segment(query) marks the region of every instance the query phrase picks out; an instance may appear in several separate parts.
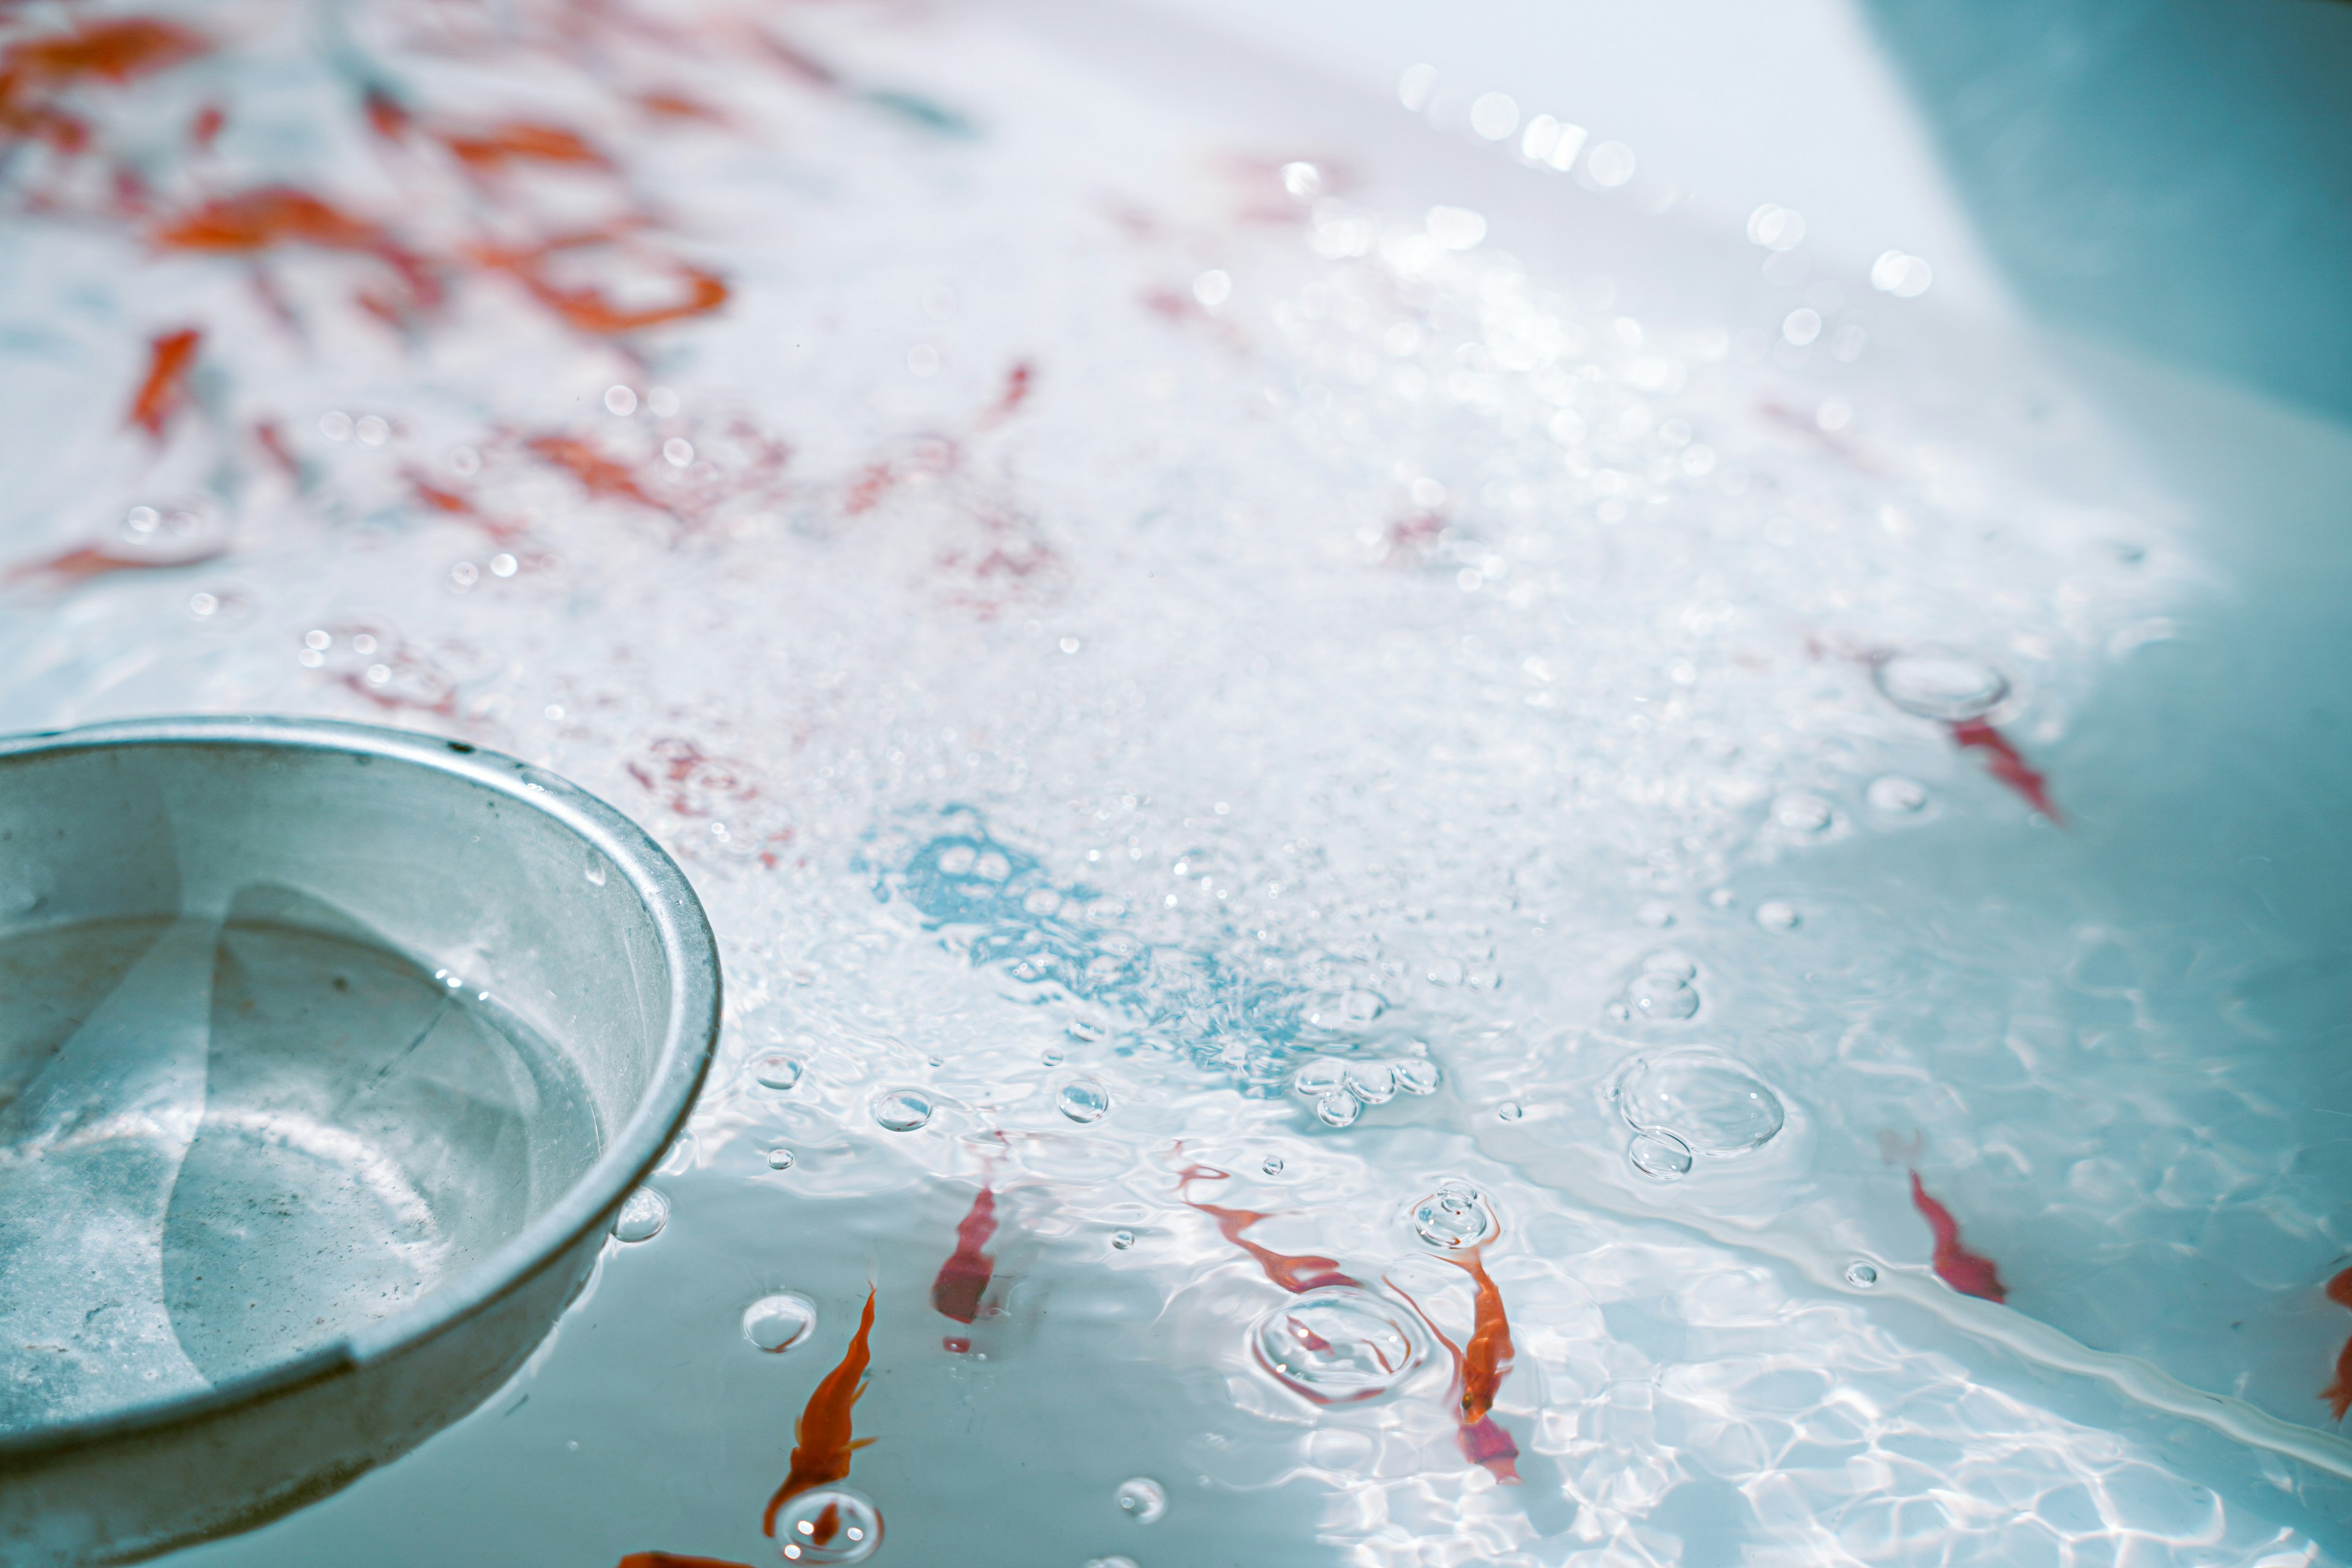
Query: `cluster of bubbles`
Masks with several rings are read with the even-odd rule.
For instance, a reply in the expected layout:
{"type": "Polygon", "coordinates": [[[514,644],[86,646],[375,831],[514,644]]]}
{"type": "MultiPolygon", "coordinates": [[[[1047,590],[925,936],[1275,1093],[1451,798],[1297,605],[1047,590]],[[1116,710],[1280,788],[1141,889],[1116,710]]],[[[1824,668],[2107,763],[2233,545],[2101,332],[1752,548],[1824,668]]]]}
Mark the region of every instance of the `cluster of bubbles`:
{"type": "Polygon", "coordinates": [[[1692,1019],[1700,1010],[1701,997],[1696,984],[1698,965],[1685,954],[1665,950],[1646,956],[1619,999],[1609,1006],[1610,1016],[1621,1022],[1634,1020],[1676,1022],[1692,1019]]]}
{"type": "MultiPolygon", "coordinates": [[[[1054,882],[1038,858],[995,837],[978,811],[960,805],[939,814],[947,823],[898,857],[858,859],[878,900],[907,902],[937,931],[961,944],[972,963],[998,969],[1018,982],[1085,1004],[1146,1044],[1186,1052],[1203,1069],[1234,1079],[1244,1094],[1270,1098],[1289,1080],[1307,1093],[1288,1064],[1324,1045],[1360,1038],[1387,1010],[1383,997],[1361,987],[1320,991],[1245,972],[1206,944],[1149,942],[1126,927],[1127,908],[1095,887],[1054,882]]],[[[1327,1070],[1319,1059],[1302,1071],[1341,1073],[1309,1097],[1326,1125],[1349,1126],[1366,1106],[1436,1089],[1437,1068],[1426,1060],[1409,1058],[1327,1070]]],[[[1094,1116],[1084,1095],[1074,1103],[1065,1088],[1060,1109],[1074,1121],[1091,1121],[1108,1106],[1107,1091],[1094,1116]]],[[[1072,1036],[1093,1043],[1115,1026],[1084,1019],[1071,1026],[1072,1036]]]]}
{"type": "Polygon", "coordinates": [[[1365,1107],[1387,1103],[1400,1093],[1414,1096],[1433,1095],[1440,1083],[1437,1066],[1421,1056],[1390,1060],[1318,1056],[1300,1067],[1292,1079],[1292,1090],[1308,1101],[1320,1123],[1336,1128],[1349,1126],[1359,1119],[1365,1107]]]}
{"type": "Polygon", "coordinates": [[[1633,1132],[1627,1159],[1641,1173],[1657,1180],[1674,1180],[1690,1173],[1695,1156],[1730,1157],[1760,1149],[1785,1126],[1785,1112],[1778,1096],[1738,1062],[1706,1049],[1684,1049],[1637,1058],[1622,1072],[1613,1089],[1616,1110],[1633,1132]]]}

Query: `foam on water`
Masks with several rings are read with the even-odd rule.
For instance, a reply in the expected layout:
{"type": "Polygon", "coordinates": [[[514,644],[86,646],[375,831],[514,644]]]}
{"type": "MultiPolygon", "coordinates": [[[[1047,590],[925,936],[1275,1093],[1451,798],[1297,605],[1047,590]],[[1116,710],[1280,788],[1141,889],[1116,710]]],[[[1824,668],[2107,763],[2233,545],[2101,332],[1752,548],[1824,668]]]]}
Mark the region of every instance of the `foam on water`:
{"type": "MultiPolygon", "coordinates": [[[[379,252],[289,246],[247,260],[164,251],[67,161],[12,166],[5,461],[12,728],[159,708],[318,711],[457,733],[566,773],[645,820],[689,869],[722,937],[730,1011],[711,1088],[656,1179],[669,1221],[622,1248],[513,1392],[393,1469],[256,1535],[194,1552],[208,1563],[609,1560],[645,1545],[751,1557],[802,1408],[878,1291],[851,1496],[888,1512],[887,1561],[959,1562],[983,1538],[1040,1563],[1141,1553],[1123,1484],[1158,1477],[1150,1561],[1402,1564],[1773,1561],[2302,1564],[2339,1548],[2351,1458],[2313,1397],[2348,1325],[2315,1291],[2352,1235],[2352,1156],[2305,1051],[2329,974],[2255,905],[2135,889],[2112,852],[2147,769],[2116,728],[2168,719],[2168,647],[2221,624],[2195,514],[2063,372],[1997,331],[1937,320],[1922,268],[1757,276],[1753,245],[1632,213],[1664,197],[1605,136],[1578,172],[1426,159],[1425,128],[1303,82],[1317,135],[1157,92],[998,16],[792,12],[710,34],[533,1],[482,14],[385,0],[341,10],[323,51],[281,0],[208,8],[220,49],[104,108],[106,144],[163,148],[211,95],[230,108],[201,176],[157,155],[166,205],[280,180],[328,192],[441,269],[432,304],[379,252]],[[201,375],[160,440],[121,425],[149,336],[202,322],[201,375]],[[2010,1284],[2007,1308],[1947,1288],[1910,1170],[2010,1284]],[[448,149],[496,121],[573,126],[594,158],[472,164],[448,149]],[[1462,1398],[1483,1355],[1518,1485],[1476,1458],[1462,1398]],[[944,1353],[930,1288],[953,1254],[977,1289],[965,1353],[944,1353]],[[723,279],[725,311],[591,331],[585,301],[655,313],[723,279]],[[360,81],[397,83],[407,130],[364,130],[360,81]],[[22,216],[47,179],[98,216],[78,224],[22,216]],[[993,1194],[994,1231],[961,1254],[976,1184],[993,1194]],[[1499,1349],[1469,1257],[1488,1272],[1510,1328],[1499,1349]]],[[[807,1492],[778,1536],[815,1543],[807,1492]]]]}

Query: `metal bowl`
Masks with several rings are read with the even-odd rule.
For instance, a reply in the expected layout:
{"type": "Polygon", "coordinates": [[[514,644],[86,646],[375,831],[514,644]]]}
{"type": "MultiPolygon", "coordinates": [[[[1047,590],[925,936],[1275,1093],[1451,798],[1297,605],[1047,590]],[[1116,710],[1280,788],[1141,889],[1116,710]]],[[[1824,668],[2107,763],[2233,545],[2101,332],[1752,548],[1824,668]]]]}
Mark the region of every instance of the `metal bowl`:
{"type": "Polygon", "coordinates": [[[145,720],[0,742],[0,1558],[13,1564],[121,1562],[247,1528],[335,1489],[470,1411],[515,1372],[585,1281],[616,1208],[675,1137],[705,1074],[719,1023],[720,969],[701,906],[672,860],[619,813],[546,772],[462,743],[341,723],[241,718],[145,720]]]}

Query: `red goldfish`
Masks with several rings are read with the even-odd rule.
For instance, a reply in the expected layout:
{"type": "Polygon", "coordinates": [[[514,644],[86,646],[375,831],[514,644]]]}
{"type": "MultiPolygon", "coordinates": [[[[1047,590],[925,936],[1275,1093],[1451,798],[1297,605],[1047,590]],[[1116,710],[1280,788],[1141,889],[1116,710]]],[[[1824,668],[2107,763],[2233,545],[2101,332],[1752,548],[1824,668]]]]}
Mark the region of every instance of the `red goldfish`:
{"type": "Polygon", "coordinates": [[[473,258],[483,266],[506,272],[574,330],[599,336],[620,335],[717,310],[730,298],[730,288],[719,275],[682,263],[670,264],[684,286],[681,297],[667,304],[634,308],[621,306],[593,287],[565,288],[547,276],[547,261],[554,251],[596,243],[605,237],[592,235],[529,250],[481,247],[473,251],[473,258]]]}
{"type": "Polygon", "coordinates": [[[2050,797],[2045,776],[2029,765],[2014,746],[1991,724],[1980,718],[1951,721],[1947,725],[1956,744],[1964,750],[1976,749],[1988,752],[1988,768],[1993,777],[2023,798],[2032,808],[2054,825],[2063,826],[2063,819],[2050,797]]]}
{"type": "Polygon", "coordinates": [[[654,1551],[630,1553],[620,1560],[617,1568],[749,1568],[749,1565],[731,1561],[654,1551]]]}
{"type": "Polygon", "coordinates": [[[1517,1451],[1510,1434],[1491,1417],[1492,1405],[1503,1379],[1508,1375],[1513,1356],[1507,1320],[1500,1294],[1474,1248],[1465,1258],[1449,1259],[1472,1275],[1476,1289],[1473,1328],[1466,1348],[1455,1345],[1412,1296],[1390,1282],[1415,1310],[1453,1359],[1458,1404],[1458,1442],[1469,1461],[1487,1468],[1501,1484],[1519,1484],[1515,1466],[1517,1451]]]}
{"type": "Polygon", "coordinates": [[[287,243],[373,255],[400,273],[419,302],[429,303],[439,298],[439,288],[420,258],[402,247],[380,226],[355,217],[310,194],[289,186],[265,186],[211,201],[158,230],[155,242],[167,248],[213,254],[257,254],[287,243]]]}
{"type": "Polygon", "coordinates": [[[993,1192],[984,1184],[957,1230],[957,1247],[941,1267],[932,1286],[931,1300],[936,1311],[955,1321],[970,1325],[977,1316],[981,1299],[992,1279],[994,1258],[982,1249],[997,1229],[993,1192]]]}
{"type": "Polygon", "coordinates": [[[630,500],[655,510],[663,510],[661,504],[646,493],[625,465],[605,456],[589,442],[576,437],[550,435],[529,438],[523,444],[529,451],[569,471],[591,495],[630,500]]]}
{"type": "Polygon", "coordinates": [[[193,328],[158,335],[150,342],[150,369],[130,409],[129,422],[146,431],[151,437],[160,440],[173,415],[185,403],[185,381],[201,341],[201,333],[193,328]]]}
{"type": "Polygon", "coordinates": [[[1967,1249],[1961,1243],[1957,1223],[1945,1206],[1926,1193],[1915,1170],[1911,1174],[1913,1203],[1928,1223],[1936,1239],[1932,1265],[1935,1274],[1958,1292],[2000,1303],[2005,1301],[2006,1291],[1993,1262],[1967,1249]]]}
{"type": "Polygon", "coordinates": [[[853,1406],[867,1387],[863,1377],[869,1362],[868,1339],[875,1317],[875,1290],[870,1287],[860,1321],[842,1362],[818,1384],[795,1426],[795,1443],[787,1477],[768,1503],[763,1518],[763,1532],[773,1537],[777,1513],[786,1502],[804,1492],[846,1479],[854,1451],[875,1441],[873,1437],[851,1440],[853,1406]]]}
{"type": "MultiPolygon", "coordinates": [[[[2352,1405],[2352,1340],[2348,1340],[2337,1358],[2334,1381],[2318,1396],[2329,1405],[2335,1420],[2341,1422],[2352,1405]]],[[[2352,1310],[2352,1268],[2334,1275],[2325,1288],[2330,1300],[2352,1310]]]]}
{"type": "Polygon", "coordinates": [[[1333,1285],[1355,1286],[1359,1282],[1339,1270],[1336,1259],[1316,1255],[1287,1256],[1276,1253],[1246,1239],[1241,1233],[1269,1215],[1263,1213],[1223,1208],[1196,1202],[1182,1194],[1183,1190],[1193,1179],[1228,1179],[1228,1173],[1202,1165],[1188,1166],[1180,1177],[1180,1196],[1188,1205],[1214,1218],[1223,1237],[1242,1248],[1256,1260],[1271,1282],[1294,1293],[1333,1285]]]}

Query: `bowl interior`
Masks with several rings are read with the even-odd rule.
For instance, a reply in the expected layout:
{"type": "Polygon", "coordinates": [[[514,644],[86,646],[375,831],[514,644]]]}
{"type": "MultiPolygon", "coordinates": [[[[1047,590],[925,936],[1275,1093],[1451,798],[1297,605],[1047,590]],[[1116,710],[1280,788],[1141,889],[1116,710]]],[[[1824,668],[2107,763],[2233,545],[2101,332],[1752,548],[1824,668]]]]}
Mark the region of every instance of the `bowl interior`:
{"type": "Polygon", "coordinates": [[[382,1321],[487,1258],[576,1184],[648,1090],[670,1013],[672,977],[642,889],[571,823],[472,770],[360,749],[184,741],[51,747],[0,757],[0,1431],[34,1429],[145,1404],[268,1367],[382,1321]]]}

